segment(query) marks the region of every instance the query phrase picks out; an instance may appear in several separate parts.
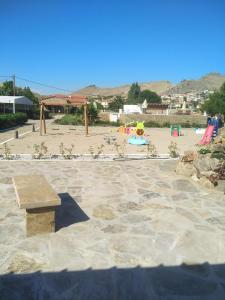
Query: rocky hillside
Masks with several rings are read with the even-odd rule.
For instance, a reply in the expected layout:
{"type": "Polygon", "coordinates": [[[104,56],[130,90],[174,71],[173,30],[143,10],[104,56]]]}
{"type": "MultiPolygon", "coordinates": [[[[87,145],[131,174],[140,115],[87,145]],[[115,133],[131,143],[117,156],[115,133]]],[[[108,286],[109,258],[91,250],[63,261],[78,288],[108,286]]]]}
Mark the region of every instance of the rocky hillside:
{"type": "Polygon", "coordinates": [[[215,90],[219,89],[223,82],[225,82],[225,75],[223,75],[219,73],[210,73],[196,80],[184,80],[175,86],[171,88],[167,91],[168,94],[177,93],[184,93],[198,91],[211,90],[215,90]]]}
{"type": "MultiPolygon", "coordinates": [[[[120,95],[127,96],[128,92],[130,88],[131,84],[127,84],[122,86],[109,88],[101,88],[94,85],[89,86],[74,92],[73,94],[78,94],[87,96],[98,95],[103,96],[120,95]]],[[[163,93],[167,90],[173,87],[172,83],[168,81],[152,81],[154,82],[139,83],[140,86],[142,90],[145,89],[149,89],[156,92],[156,93],[161,94],[163,93]]]]}
{"type": "MultiPolygon", "coordinates": [[[[159,94],[184,93],[196,91],[213,90],[219,89],[222,84],[225,80],[225,75],[217,73],[210,73],[196,80],[184,80],[176,85],[173,84],[169,81],[155,81],[143,83],[139,83],[141,89],[149,89],[159,94]]],[[[120,95],[127,96],[128,92],[130,88],[131,84],[121,85],[123,86],[104,88],[98,87],[95,85],[91,85],[89,86],[74,92],[73,94],[78,94],[87,96],[98,95],[103,96],[120,95]]]]}

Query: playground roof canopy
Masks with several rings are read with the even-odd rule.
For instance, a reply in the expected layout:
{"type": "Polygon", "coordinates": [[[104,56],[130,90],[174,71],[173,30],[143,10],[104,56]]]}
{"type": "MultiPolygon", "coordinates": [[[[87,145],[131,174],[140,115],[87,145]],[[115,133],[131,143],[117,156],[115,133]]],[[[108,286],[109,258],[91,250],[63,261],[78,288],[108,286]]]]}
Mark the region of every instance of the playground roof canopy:
{"type": "Polygon", "coordinates": [[[54,95],[50,95],[42,98],[41,103],[45,105],[46,106],[67,106],[65,105],[77,106],[87,104],[87,97],[79,95],[70,95],[56,94],[54,95]]]}
{"type": "Polygon", "coordinates": [[[7,104],[16,104],[31,105],[31,106],[34,105],[32,101],[26,97],[24,96],[0,96],[0,103],[7,104]]]}

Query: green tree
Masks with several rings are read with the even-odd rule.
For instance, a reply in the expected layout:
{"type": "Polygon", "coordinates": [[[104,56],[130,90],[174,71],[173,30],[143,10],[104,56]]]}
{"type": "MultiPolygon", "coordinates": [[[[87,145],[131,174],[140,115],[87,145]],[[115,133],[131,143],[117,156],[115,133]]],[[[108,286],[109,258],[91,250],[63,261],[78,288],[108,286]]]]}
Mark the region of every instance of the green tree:
{"type": "Polygon", "coordinates": [[[209,114],[214,114],[212,115],[219,113],[225,115],[225,82],[224,82],[221,87],[219,91],[217,91],[209,96],[209,99],[205,101],[201,108],[202,111],[206,111],[209,114]]]}
{"type": "MultiPolygon", "coordinates": [[[[37,105],[39,104],[39,100],[37,96],[36,97],[32,91],[31,91],[29,87],[25,87],[23,88],[19,87],[15,87],[15,95],[17,96],[24,96],[30,99],[33,103],[37,105]]],[[[13,85],[13,81],[7,81],[3,82],[2,86],[0,86],[0,95],[11,96],[13,96],[14,94],[13,85]]]]}
{"type": "Polygon", "coordinates": [[[13,88],[13,81],[7,81],[3,82],[2,86],[0,86],[0,95],[9,96],[13,96],[14,93],[13,88]]]}
{"type": "Polygon", "coordinates": [[[123,108],[124,103],[124,99],[120,96],[116,96],[114,100],[110,103],[109,104],[109,109],[113,111],[118,111],[118,110],[123,108]]]}
{"type": "Polygon", "coordinates": [[[33,102],[34,104],[39,105],[39,100],[37,96],[31,91],[29,87],[25,87],[23,90],[22,88],[21,95],[25,96],[33,102]]]}
{"type": "Polygon", "coordinates": [[[153,91],[147,89],[142,91],[141,91],[140,95],[140,99],[141,101],[139,102],[143,102],[146,98],[147,103],[161,103],[161,98],[158,94],[153,91]]]}
{"type": "Polygon", "coordinates": [[[137,82],[136,82],[132,84],[128,93],[128,101],[127,103],[129,104],[133,104],[140,103],[140,95],[141,91],[140,87],[137,82]]]}
{"type": "Polygon", "coordinates": [[[215,92],[214,94],[210,95],[209,99],[205,101],[201,108],[202,111],[206,111],[209,114],[216,115],[214,114],[220,113],[225,114],[225,100],[220,93],[221,92],[215,92]]]}

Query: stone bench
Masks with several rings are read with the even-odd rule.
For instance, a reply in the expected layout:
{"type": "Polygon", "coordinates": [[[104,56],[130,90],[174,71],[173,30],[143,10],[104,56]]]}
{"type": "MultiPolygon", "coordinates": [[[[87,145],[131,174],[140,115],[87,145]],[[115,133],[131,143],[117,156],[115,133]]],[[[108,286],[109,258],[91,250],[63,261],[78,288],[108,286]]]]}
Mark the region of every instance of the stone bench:
{"type": "Polygon", "coordinates": [[[55,232],[55,207],[61,204],[61,200],[49,184],[43,175],[29,175],[27,176],[17,176],[13,177],[13,182],[16,193],[17,199],[18,204],[20,209],[26,209],[26,230],[27,236],[31,236],[37,234],[55,232]]]}

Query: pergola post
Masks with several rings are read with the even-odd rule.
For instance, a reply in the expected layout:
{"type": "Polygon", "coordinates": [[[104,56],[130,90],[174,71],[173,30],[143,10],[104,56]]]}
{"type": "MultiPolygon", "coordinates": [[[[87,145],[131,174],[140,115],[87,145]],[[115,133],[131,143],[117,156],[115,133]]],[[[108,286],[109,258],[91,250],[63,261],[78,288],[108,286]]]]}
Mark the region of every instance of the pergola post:
{"type": "Polygon", "coordinates": [[[44,109],[44,105],[45,104],[41,103],[40,108],[40,135],[42,135],[42,125],[44,128],[44,134],[46,134],[46,127],[45,116],[44,109]]]}
{"type": "Polygon", "coordinates": [[[85,134],[87,137],[88,133],[88,122],[87,107],[87,103],[85,103],[84,108],[84,115],[85,129],[85,134]]]}
{"type": "Polygon", "coordinates": [[[46,126],[45,117],[45,113],[44,108],[45,108],[43,105],[43,113],[42,111],[43,118],[44,132],[45,135],[46,133],[46,126]]]}
{"type": "Polygon", "coordinates": [[[42,107],[43,106],[41,103],[40,108],[40,136],[42,136],[42,110],[43,112],[42,107]]]}

